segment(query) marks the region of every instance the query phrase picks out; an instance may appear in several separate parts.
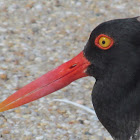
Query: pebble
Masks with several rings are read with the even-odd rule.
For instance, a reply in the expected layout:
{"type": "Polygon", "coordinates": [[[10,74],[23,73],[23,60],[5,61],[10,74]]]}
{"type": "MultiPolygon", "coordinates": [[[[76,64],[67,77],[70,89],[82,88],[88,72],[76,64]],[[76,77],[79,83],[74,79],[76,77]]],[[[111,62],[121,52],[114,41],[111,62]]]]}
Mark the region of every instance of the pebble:
{"type": "Polygon", "coordinates": [[[90,138],[93,140],[102,140],[104,139],[100,136],[95,136],[97,135],[93,136],[90,138]]]}
{"type": "Polygon", "coordinates": [[[3,80],[7,80],[7,75],[5,74],[0,74],[0,78],[3,80]]]}
{"type": "Polygon", "coordinates": [[[44,137],[43,136],[40,136],[36,137],[36,140],[43,140],[44,137]]]}
{"type": "Polygon", "coordinates": [[[3,130],[2,133],[3,134],[9,134],[10,132],[8,129],[7,130],[3,130]]]}
{"type": "Polygon", "coordinates": [[[22,111],[19,109],[14,110],[15,113],[20,113],[22,111]]]}
{"type": "Polygon", "coordinates": [[[37,6],[36,4],[34,8],[37,10],[41,11],[42,9],[42,5],[41,4],[37,4],[37,6]]]}

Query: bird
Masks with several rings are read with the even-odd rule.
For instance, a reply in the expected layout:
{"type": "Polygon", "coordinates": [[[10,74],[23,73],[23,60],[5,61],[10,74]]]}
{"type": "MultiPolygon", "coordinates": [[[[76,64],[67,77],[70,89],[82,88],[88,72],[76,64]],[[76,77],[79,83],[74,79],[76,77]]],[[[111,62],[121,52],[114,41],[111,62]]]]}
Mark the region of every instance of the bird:
{"type": "Polygon", "coordinates": [[[110,134],[114,140],[140,140],[140,16],[136,17],[120,19],[116,19],[104,22],[100,24],[92,31],[88,40],[82,52],[80,52],[77,56],[45,74],[17,91],[2,102],[0,104],[0,112],[2,112],[22,105],[38,99],[49,94],[58,90],[70,84],[71,82],[83,77],[90,76],[95,77],[96,81],[92,91],[91,99],[96,113],[98,118],[102,124],[107,130],[110,134]]]}

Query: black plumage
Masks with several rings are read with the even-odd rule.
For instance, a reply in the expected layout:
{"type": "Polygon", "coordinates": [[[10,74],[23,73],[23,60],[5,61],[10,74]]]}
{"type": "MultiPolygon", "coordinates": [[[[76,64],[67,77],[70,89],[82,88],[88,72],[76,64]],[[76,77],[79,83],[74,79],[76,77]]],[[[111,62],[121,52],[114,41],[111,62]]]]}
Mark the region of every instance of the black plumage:
{"type": "Polygon", "coordinates": [[[115,140],[127,140],[131,139],[136,140],[140,139],[140,132],[139,128],[140,122],[140,24],[139,17],[135,17],[137,18],[120,19],[109,21],[101,24],[93,30],[87,43],[84,50],[85,57],[92,63],[88,68],[87,73],[92,76],[96,77],[96,82],[92,92],[92,99],[93,105],[99,119],[104,126],[109,132],[115,140]],[[107,50],[102,50],[97,47],[94,42],[95,38],[100,34],[104,34],[109,36],[109,37],[113,38],[114,42],[113,46],[107,50]]]}

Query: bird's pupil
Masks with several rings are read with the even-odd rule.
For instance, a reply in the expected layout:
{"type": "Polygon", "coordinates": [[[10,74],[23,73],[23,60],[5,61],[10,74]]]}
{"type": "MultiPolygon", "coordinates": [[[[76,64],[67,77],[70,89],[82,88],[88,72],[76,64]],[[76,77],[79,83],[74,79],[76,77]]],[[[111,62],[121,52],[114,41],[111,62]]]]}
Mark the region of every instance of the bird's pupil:
{"type": "Polygon", "coordinates": [[[102,41],[102,44],[105,44],[105,41],[102,41]]]}

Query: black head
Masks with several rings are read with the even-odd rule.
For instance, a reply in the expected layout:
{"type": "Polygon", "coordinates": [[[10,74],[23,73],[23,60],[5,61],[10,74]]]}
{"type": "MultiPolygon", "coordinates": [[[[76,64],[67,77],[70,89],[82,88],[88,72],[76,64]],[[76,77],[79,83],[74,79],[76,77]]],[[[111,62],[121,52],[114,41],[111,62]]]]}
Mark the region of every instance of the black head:
{"type": "Polygon", "coordinates": [[[124,70],[124,66],[129,66],[128,63],[134,64],[140,62],[138,58],[140,51],[140,21],[136,18],[131,18],[127,19],[121,19],[113,20],[106,22],[103,23],[96,27],[92,32],[86,46],[85,47],[84,52],[87,59],[92,63],[91,67],[89,67],[88,72],[89,73],[96,78],[96,80],[106,75],[110,70],[110,68],[113,73],[112,68],[118,68],[118,66],[120,66],[119,68],[120,70],[124,70]],[[96,46],[95,44],[95,40],[100,34],[104,34],[108,36],[114,40],[114,45],[113,43],[112,47],[107,50],[103,50],[96,46]]]}
{"type": "Polygon", "coordinates": [[[139,124],[140,120],[140,94],[139,96],[140,88],[140,22],[138,17],[134,18],[120,19],[105,22],[101,24],[93,30],[87,43],[84,50],[85,56],[92,64],[88,67],[87,73],[95,77],[96,81],[93,91],[92,95],[92,99],[95,110],[99,119],[111,134],[114,137],[120,140],[128,140],[135,132],[139,124]],[[100,38],[101,33],[107,36],[113,40],[111,47],[105,50],[98,47],[96,42],[97,38],[100,38]]]}

